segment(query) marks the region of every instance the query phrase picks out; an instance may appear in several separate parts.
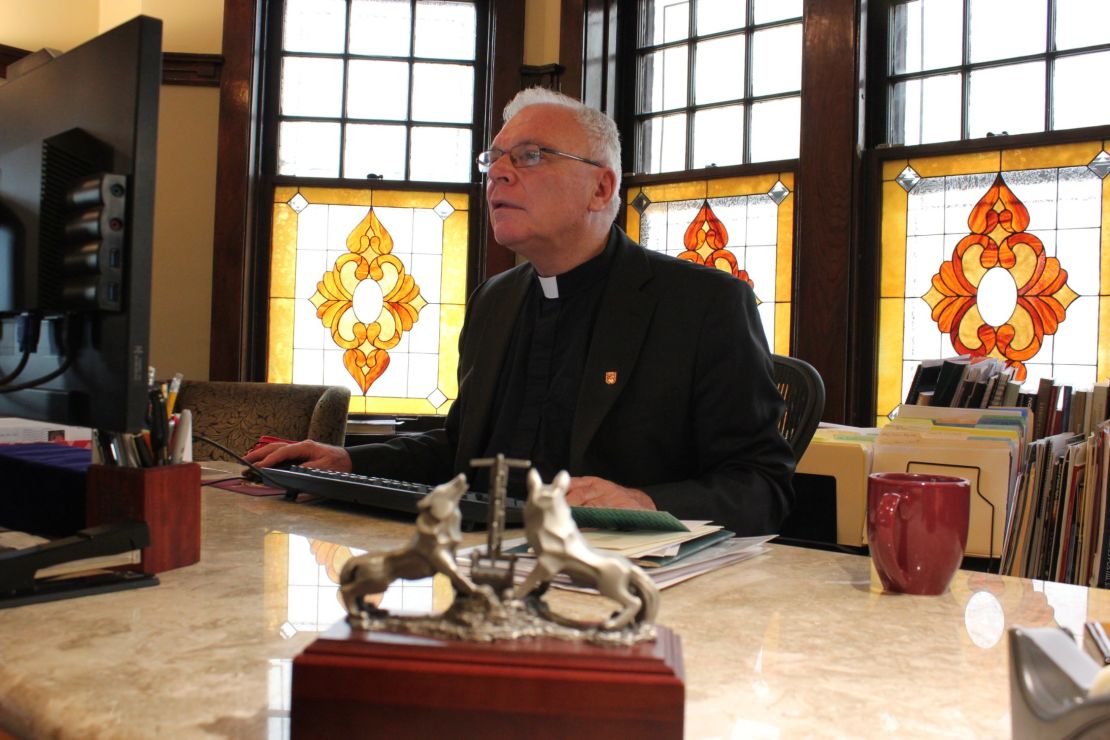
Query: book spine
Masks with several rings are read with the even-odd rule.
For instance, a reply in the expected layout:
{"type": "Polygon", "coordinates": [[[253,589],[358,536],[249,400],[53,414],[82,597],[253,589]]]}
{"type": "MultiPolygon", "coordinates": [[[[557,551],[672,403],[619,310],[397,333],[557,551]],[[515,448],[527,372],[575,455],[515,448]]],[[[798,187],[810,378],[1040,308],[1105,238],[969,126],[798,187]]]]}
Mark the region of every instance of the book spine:
{"type": "Polygon", "coordinates": [[[1038,384],[1038,389],[1035,394],[1034,419],[1034,439],[1040,439],[1045,437],[1046,433],[1049,411],[1049,403],[1053,381],[1051,378],[1041,378],[1038,384]]]}

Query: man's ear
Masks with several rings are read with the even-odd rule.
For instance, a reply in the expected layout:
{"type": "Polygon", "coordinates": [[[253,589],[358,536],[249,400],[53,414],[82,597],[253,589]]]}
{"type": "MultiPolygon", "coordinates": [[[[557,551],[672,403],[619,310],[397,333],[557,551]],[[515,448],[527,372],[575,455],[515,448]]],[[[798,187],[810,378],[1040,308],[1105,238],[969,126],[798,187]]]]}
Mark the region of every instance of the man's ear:
{"type": "Polygon", "coordinates": [[[614,172],[606,166],[601,171],[591,198],[589,206],[589,210],[593,212],[602,212],[607,210],[610,206],[611,199],[616,196],[614,192],[616,183],[616,178],[614,172]]]}

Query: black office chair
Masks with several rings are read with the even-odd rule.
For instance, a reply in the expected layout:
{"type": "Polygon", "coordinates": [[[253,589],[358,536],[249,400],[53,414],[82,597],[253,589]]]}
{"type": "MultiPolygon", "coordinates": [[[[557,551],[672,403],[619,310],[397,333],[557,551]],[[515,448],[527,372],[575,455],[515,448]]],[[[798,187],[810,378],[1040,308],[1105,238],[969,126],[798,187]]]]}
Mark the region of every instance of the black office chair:
{"type": "Polygon", "coordinates": [[[786,404],[786,409],[779,423],[780,431],[793,449],[796,461],[801,459],[819,424],[825,406],[825,389],[820,375],[811,364],[796,358],[771,354],[774,380],[786,404]]]}
{"type": "MultiPolygon", "coordinates": [[[[796,461],[800,461],[814,434],[824,410],[825,398],[824,384],[817,370],[808,363],[796,358],[772,354],[774,380],[787,406],[778,427],[793,450],[796,461]]],[[[777,543],[830,550],[841,550],[836,544],[836,493],[833,479],[820,476],[796,476],[794,480],[796,497],[792,510],[781,526],[777,543]]]]}

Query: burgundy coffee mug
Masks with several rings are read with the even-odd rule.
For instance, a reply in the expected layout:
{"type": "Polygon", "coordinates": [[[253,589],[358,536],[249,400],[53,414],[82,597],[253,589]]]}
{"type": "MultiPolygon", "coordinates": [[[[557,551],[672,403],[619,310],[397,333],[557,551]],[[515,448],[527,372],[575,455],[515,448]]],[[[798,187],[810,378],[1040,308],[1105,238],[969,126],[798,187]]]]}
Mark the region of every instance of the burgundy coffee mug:
{"type": "Polygon", "coordinates": [[[867,536],[871,557],[885,591],[935,596],[944,592],[961,564],[967,542],[970,506],[970,482],[965,478],[925,473],[872,473],[868,482],[867,536]]]}

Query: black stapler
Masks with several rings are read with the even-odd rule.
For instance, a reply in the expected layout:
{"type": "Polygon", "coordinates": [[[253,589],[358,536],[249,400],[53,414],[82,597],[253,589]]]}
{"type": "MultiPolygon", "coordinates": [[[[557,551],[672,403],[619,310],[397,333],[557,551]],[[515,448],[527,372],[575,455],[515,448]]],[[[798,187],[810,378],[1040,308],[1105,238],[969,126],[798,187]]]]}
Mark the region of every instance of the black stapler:
{"type": "Polygon", "coordinates": [[[128,521],[83,529],[71,536],[32,547],[0,553],[0,608],[4,608],[98,593],[155,585],[159,582],[155,576],[123,571],[108,571],[72,577],[36,578],[37,571],[53,565],[136,550],[148,546],[150,542],[149,529],[145,522],[128,521]]]}

